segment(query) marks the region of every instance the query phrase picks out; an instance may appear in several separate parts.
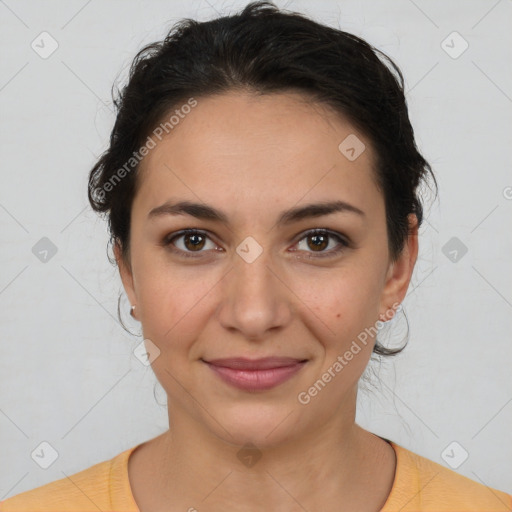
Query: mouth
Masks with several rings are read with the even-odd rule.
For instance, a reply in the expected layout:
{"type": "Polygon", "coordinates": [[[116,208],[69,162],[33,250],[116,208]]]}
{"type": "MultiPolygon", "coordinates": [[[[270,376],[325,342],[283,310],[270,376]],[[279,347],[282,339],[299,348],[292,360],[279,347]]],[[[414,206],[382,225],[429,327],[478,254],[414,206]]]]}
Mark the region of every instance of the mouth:
{"type": "Polygon", "coordinates": [[[309,360],[285,357],[268,357],[260,359],[234,358],[207,360],[202,360],[221,380],[239,389],[247,391],[262,391],[270,389],[286,381],[299,372],[309,360]]]}

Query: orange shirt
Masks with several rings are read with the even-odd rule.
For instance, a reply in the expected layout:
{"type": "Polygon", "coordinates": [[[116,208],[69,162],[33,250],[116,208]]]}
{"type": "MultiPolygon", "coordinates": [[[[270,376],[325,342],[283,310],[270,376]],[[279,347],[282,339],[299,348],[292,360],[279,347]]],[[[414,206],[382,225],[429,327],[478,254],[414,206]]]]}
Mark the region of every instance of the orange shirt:
{"type": "MultiPolygon", "coordinates": [[[[512,512],[512,495],[483,485],[428,459],[414,453],[390,441],[397,455],[395,478],[390,494],[381,512],[512,512]]],[[[98,463],[69,477],[54,481],[29,491],[19,494],[0,503],[0,512],[99,512],[140,512],[131,491],[128,475],[128,457],[138,445],[120,453],[112,459],[98,463]]]]}

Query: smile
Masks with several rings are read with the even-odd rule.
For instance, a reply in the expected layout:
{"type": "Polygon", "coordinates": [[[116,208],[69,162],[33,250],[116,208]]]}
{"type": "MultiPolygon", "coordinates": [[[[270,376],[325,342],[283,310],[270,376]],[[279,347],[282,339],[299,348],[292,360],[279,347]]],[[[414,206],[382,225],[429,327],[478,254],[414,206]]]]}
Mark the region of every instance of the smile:
{"type": "Polygon", "coordinates": [[[233,360],[203,361],[217,376],[225,382],[239,389],[247,391],[261,391],[270,389],[286,381],[300,371],[307,361],[303,360],[292,359],[282,360],[270,359],[254,361],[237,359],[239,360],[233,360]]]}

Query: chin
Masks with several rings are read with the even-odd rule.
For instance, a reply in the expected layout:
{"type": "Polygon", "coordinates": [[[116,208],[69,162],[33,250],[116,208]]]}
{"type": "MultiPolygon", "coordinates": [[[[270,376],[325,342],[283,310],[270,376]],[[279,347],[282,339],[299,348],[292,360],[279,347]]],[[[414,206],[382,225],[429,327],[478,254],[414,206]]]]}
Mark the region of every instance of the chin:
{"type": "Polygon", "coordinates": [[[293,408],[275,405],[255,404],[250,407],[246,404],[231,408],[231,410],[214,415],[221,418],[224,431],[218,424],[212,425],[218,437],[231,444],[241,446],[251,443],[261,449],[273,447],[289,441],[294,437],[297,415],[293,413],[293,408]]]}

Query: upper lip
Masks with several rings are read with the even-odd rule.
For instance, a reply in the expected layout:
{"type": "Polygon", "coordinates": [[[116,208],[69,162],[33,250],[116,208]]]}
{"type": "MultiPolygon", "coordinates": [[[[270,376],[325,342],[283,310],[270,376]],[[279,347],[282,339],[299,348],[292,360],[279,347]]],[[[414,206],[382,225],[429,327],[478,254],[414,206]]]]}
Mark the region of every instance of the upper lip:
{"type": "Polygon", "coordinates": [[[205,362],[213,365],[235,369],[248,370],[259,370],[291,366],[304,361],[304,359],[293,358],[289,357],[269,357],[257,359],[251,359],[239,357],[240,358],[226,358],[220,359],[204,360],[205,362]]]}

